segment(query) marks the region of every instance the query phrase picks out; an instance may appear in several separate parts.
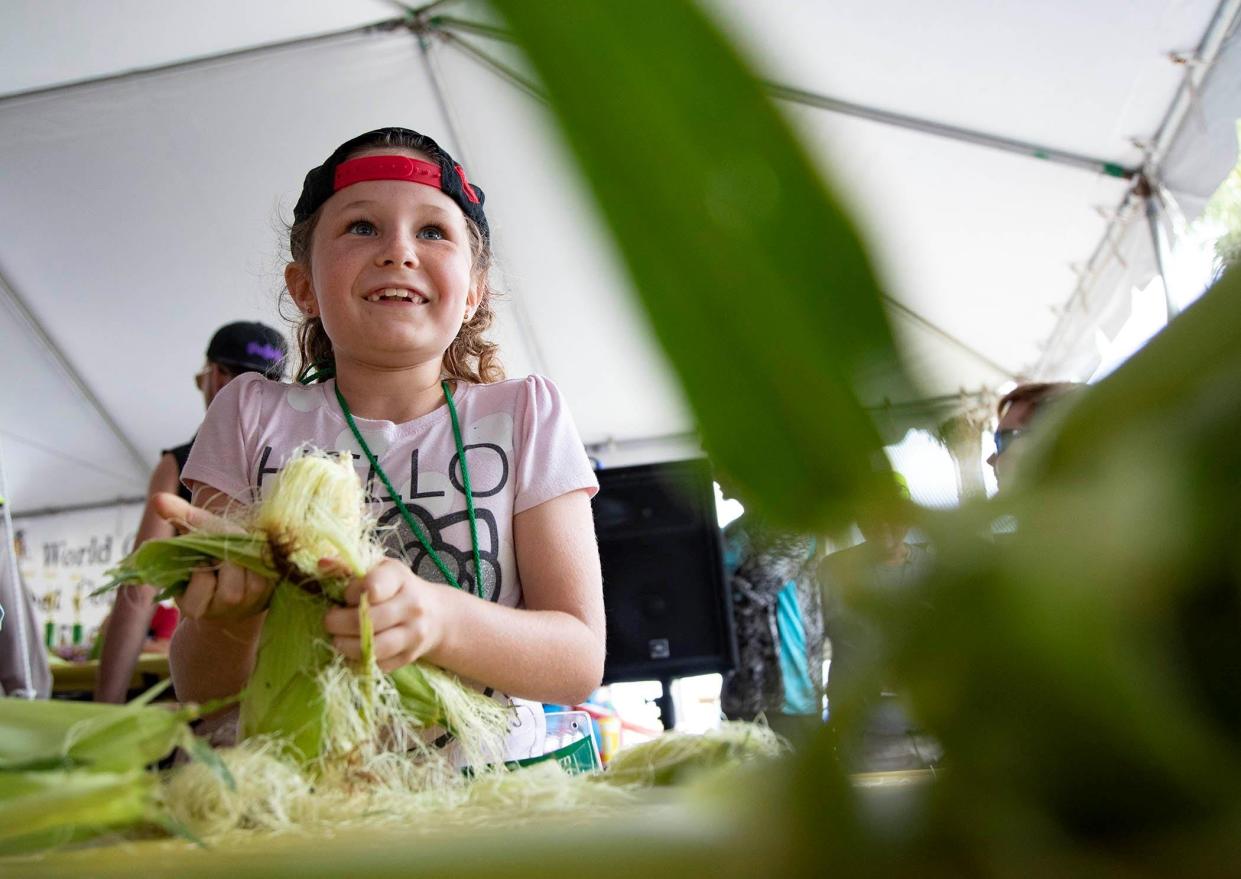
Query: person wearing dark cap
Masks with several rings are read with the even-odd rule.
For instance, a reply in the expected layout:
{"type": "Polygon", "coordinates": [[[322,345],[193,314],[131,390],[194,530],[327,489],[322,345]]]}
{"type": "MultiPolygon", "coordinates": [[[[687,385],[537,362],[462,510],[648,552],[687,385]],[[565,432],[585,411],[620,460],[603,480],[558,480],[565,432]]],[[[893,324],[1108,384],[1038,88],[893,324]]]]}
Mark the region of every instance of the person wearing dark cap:
{"type": "MultiPolygon", "coordinates": [[[[95,701],[119,703],[125,700],[138,657],[147,641],[148,633],[154,630],[157,643],[166,644],[176,621],[176,610],[154,603],[155,588],[144,585],[132,585],[119,589],[104,628],[100,666],[95,689],[95,701]]],[[[221,327],[209,341],[204,367],[193,378],[208,408],[220,390],[234,378],[245,373],[258,373],[268,378],[278,380],[284,377],[287,342],[277,330],[258,322],[234,322],[221,327]]],[[[163,451],[150,479],[147,504],[135,541],[135,548],[148,540],[174,536],[174,528],[157,514],[149,499],[160,492],[176,493],[188,501],[191,495],[181,482],[181,473],[194,443],[192,439],[185,444],[163,451]]]]}

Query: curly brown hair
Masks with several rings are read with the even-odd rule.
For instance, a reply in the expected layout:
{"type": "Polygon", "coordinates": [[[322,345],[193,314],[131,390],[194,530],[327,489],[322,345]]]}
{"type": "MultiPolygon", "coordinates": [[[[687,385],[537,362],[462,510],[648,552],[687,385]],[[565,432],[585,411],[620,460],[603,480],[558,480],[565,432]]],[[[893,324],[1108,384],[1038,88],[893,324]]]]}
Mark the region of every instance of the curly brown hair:
{"type": "MultiPolygon", "coordinates": [[[[483,337],[496,317],[491,302],[498,295],[491,285],[489,279],[493,256],[489,241],[480,228],[471,218],[465,217],[471,248],[471,273],[481,292],[479,303],[470,320],[464,323],[442,357],[442,372],[445,377],[475,383],[490,383],[504,380],[505,374],[499,356],[498,345],[483,337]]],[[[299,313],[295,329],[300,359],[298,375],[302,376],[313,370],[317,372],[334,372],[335,360],[333,347],[319,318],[299,313]]],[[[322,207],[301,222],[292,224],[288,229],[291,260],[309,269],[311,261],[311,241],[322,207]]],[[[359,146],[359,150],[380,146],[414,149],[397,138],[385,137],[373,143],[359,146]]]]}

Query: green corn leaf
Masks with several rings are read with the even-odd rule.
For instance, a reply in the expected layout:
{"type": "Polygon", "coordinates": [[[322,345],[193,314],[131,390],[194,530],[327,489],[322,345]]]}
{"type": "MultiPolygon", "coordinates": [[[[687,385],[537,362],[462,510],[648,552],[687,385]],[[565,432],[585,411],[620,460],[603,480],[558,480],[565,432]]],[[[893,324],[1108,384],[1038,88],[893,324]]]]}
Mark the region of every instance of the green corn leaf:
{"type": "Polygon", "coordinates": [[[1040,426],[1040,441],[1022,456],[1018,475],[1022,483],[1036,485],[1055,471],[1090,469],[1092,463],[1106,454],[1118,435],[1141,423],[1155,421],[1172,422],[1178,418],[1170,413],[1183,403],[1188,388],[1204,386],[1217,376],[1241,366],[1241,268],[1233,269],[1115,372],[1040,426]]]}
{"type": "Polygon", "coordinates": [[[858,401],[902,393],[906,387],[875,276],[858,234],[753,75],[709,22],[689,3],[563,3],[550,0],[497,0],[492,4],[505,17],[544,83],[550,104],[615,236],[655,332],[682,382],[711,456],[746,501],[755,502],[779,522],[810,527],[840,521],[852,501],[880,487],[881,438],[858,401]]]}
{"type": "Polygon", "coordinates": [[[87,766],[108,771],[138,769],[161,759],[189,736],[187,721],[198,715],[198,709],[192,706],[178,711],[152,706],[40,700],[0,699],[0,771],[62,766],[87,766]]]}
{"type": "Polygon", "coordinates": [[[402,705],[409,714],[428,727],[445,723],[445,718],[441,703],[427,677],[428,668],[421,664],[415,663],[396,669],[389,675],[401,696],[402,705]]]}
{"type": "Polygon", "coordinates": [[[279,575],[271,565],[266,539],[260,534],[223,534],[189,533],[171,538],[147,541],[107,573],[109,581],[93,594],[98,595],[129,583],[141,583],[153,586],[160,590],[159,599],[175,596],[182,593],[195,566],[227,560],[271,580],[279,575]]]}
{"type": "Polygon", "coordinates": [[[84,769],[62,771],[0,772],[0,855],[42,849],[91,837],[109,829],[128,826],[145,820],[153,811],[152,806],[157,777],[140,769],[124,772],[102,772],[84,769]]]}
{"type": "Polygon", "coordinates": [[[284,581],[275,588],[262,630],[257,661],[241,705],[240,725],[243,738],[259,735],[281,735],[301,760],[317,757],[321,751],[326,707],[316,679],[319,672],[330,663],[334,654],[326,639],[322,622],[330,604],[323,595],[313,595],[284,581]]]}

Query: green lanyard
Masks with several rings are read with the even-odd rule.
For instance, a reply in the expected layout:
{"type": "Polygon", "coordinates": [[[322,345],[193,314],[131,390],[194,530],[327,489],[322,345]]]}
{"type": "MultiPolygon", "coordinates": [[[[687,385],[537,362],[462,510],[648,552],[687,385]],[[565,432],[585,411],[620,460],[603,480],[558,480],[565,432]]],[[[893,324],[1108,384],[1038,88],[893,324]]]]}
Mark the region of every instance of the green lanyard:
{"type": "MultiPolygon", "coordinates": [[[[463,588],[433,548],[423,529],[412,515],[369,447],[358,428],[345,399],[337,384],[335,393],[341,409],[352,432],[373,470],[380,478],[396,505],[403,519],[448,583],[458,589],[463,588]]],[[[441,382],[450,414],[458,459],[460,463],[471,535],[475,573],[475,592],[480,598],[484,597],[483,575],[481,566],[476,516],[471,485],[458,416],[449,384],[446,380],[441,382]]]]}

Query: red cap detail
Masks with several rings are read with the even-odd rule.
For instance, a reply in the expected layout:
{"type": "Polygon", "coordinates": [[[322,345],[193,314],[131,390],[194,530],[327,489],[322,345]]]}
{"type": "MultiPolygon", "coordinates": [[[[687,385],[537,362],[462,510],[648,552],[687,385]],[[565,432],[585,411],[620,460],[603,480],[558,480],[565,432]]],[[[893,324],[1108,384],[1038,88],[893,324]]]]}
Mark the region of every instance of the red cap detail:
{"type": "Polygon", "coordinates": [[[481,203],[474,189],[468,181],[463,167],[459,164],[455,164],[454,167],[462,183],[464,191],[468,200],[472,203],[476,204],[481,203]]]}
{"type": "Polygon", "coordinates": [[[403,180],[422,184],[442,190],[440,167],[435,164],[398,155],[373,155],[349,160],[337,166],[334,177],[334,191],[338,191],[348,186],[361,182],[375,180],[403,180]]]}

